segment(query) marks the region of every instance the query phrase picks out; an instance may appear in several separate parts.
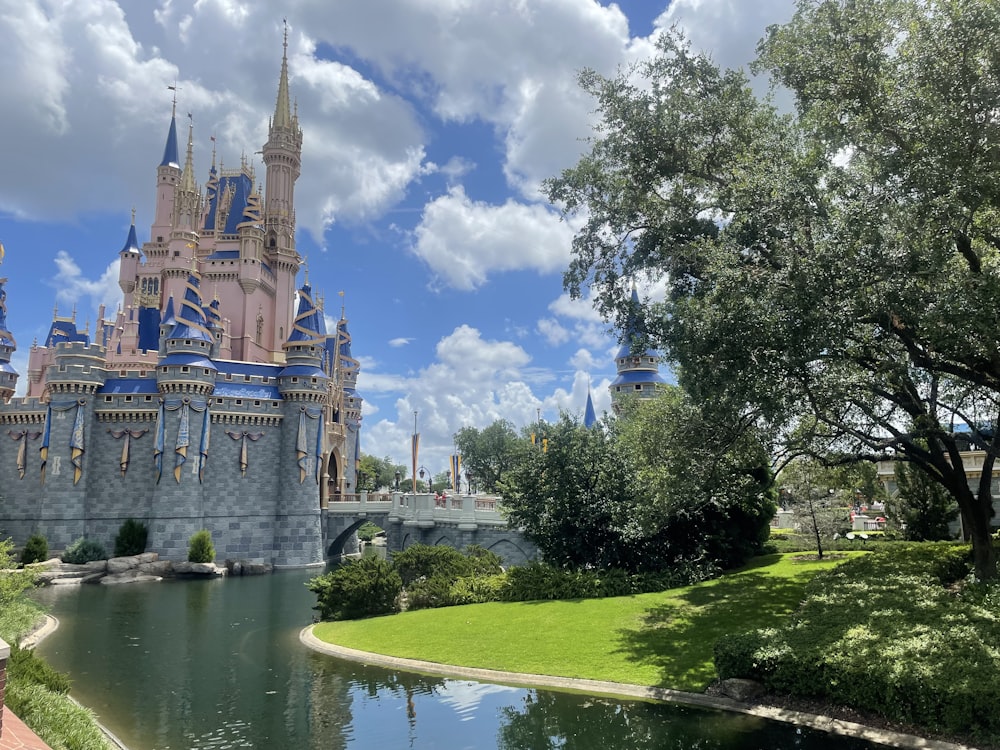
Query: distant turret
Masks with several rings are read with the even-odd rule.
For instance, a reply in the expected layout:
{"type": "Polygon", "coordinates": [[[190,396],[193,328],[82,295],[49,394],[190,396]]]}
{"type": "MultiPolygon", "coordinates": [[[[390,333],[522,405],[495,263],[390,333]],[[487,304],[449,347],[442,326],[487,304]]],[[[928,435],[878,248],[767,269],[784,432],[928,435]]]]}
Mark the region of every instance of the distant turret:
{"type": "MultiPolygon", "coordinates": [[[[7,330],[6,315],[6,294],[5,285],[8,279],[0,277],[0,403],[6,403],[12,397],[15,390],[18,377],[18,373],[10,364],[11,357],[16,348],[16,343],[12,334],[7,330]]],[[[0,245],[0,262],[3,254],[2,245],[0,245]]]]}
{"type": "Polygon", "coordinates": [[[633,285],[631,300],[633,313],[629,315],[622,337],[622,343],[616,355],[617,378],[609,386],[613,407],[618,412],[622,399],[632,396],[642,398],[651,398],[655,396],[659,386],[666,382],[659,373],[659,355],[654,349],[636,349],[641,339],[636,312],[639,308],[640,302],[636,289],[633,285]]]}

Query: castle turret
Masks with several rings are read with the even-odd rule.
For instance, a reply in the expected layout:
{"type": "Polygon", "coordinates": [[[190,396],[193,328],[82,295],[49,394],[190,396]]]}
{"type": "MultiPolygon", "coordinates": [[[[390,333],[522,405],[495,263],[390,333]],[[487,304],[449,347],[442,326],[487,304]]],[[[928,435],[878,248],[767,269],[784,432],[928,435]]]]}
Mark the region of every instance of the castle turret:
{"type": "Polygon", "coordinates": [[[264,207],[265,250],[268,262],[275,275],[275,313],[273,341],[284,341],[284,332],[288,332],[296,277],[301,263],[295,245],[294,187],[301,170],[302,133],[296,116],[292,116],[289,97],[287,54],[287,27],[283,44],[283,52],[275,110],[270,124],[268,140],[261,151],[266,169],[266,191],[264,207]]]}
{"type": "MultiPolygon", "coordinates": [[[[616,355],[616,364],[618,375],[609,387],[613,408],[618,412],[622,399],[632,396],[642,398],[650,398],[655,396],[659,385],[666,383],[659,371],[660,357],[655,350],[637,348],[642,338],[636,314],[633,312],[628,318],[622,338],[622,343],[616,355]]],[[[637,292],[633,285],[631,300],[632,310],[638,311],[640,303],[637,292]]]]}
{"type": "Polygon", "coordinates": [[[119,270],[119,285],[125,295],[124,304],[128,306],[135,304],[132,296],[136,287],[141,256],[138,244],[135,225],[135,212],[133,208],[131,225],[124,245],[119,254],[120,263],[119,270]]]}
{"type": "Polygon", "coordinates": [[[193,270],[188,276],[185,293],[176,316],[176,323],[163,340],[164,355],[157,364],[157,387],[161,394],[182,394],[208,396],[214,390],[217,368],[210,358],[215,340],[208,326],[200,294],[200,279],[193,270]]]}
{"type": "Polygon", "coordinates": [[[171,119],[162,160],[157,169],[157,195],[154,221],[152,227],[151,242],[161,246],[169,240],[174,225],[175,207],[175,194],[182,175],[179,162],[176,126],[176,92],[172,108],[171,119]]]}
{"type": "MultiPolygon", "coordinates": [[[[8,279],[0,277],[0,403],[6,403],[12,397],[15,390],[18,377],[18,373],[10,364],[11,357],[16,348],[16,343],[12,334],[7,330],[6,315],[6,294],[5,285],[8,279]]],[[[2,262],[4,251],[0,244],[0,262],[2,262]]]]}

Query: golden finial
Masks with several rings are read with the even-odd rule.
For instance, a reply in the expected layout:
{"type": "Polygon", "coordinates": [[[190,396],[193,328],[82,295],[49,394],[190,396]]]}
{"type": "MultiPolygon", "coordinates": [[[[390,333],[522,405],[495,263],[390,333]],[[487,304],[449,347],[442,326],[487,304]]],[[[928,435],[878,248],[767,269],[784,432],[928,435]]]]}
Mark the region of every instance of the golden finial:
{"type": "Polygon", "coordinates": [[[1,265],[3,261],[5,256],[5,249],[2,242],[0,242],[0,263],[1,265]]]}

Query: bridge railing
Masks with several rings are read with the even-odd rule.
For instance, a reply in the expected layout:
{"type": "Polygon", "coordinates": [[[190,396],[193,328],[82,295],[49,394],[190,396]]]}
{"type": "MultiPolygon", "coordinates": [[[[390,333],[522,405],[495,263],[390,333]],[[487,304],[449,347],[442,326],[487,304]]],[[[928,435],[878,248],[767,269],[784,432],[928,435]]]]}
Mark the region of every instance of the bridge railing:
{"type": "Polygon", "coordinates": [[[433,494],[391,493],[372,493],[362,492],[358,494],[344,494],[331,497],[328,510],[333,513],[351,514],[369,512],[387,512],[405,522],[412,522],[422,525],[438,521],[465,524],[486,523],[490,525],[505,525],[505,520],[500,512],[501,498],[495,496],[475,495],[457,495],[440,496],[433,494]]]}

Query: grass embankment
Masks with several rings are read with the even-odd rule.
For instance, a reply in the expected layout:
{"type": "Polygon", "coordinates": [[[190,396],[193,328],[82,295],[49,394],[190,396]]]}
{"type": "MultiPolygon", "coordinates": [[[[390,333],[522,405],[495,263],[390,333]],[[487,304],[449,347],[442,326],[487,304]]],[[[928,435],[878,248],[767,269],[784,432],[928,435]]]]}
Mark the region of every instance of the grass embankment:
{"type": "Polygon", "coordinates": [[[10,543],[0,539],[0,637],[12,647],[12,653],[7,665],[5,704],[53,750],[110,750],[110,746],[96,723],[93,713],[70,700],[66,694],[69,689],[69,679],[54,670],[32,652],[17,650],[17,645],[44,617],[43,610],[24,594],[26,587],[30,587],[33,575],[25,570],[11,570],[10,543]]]}
{"type": "Polygon", "coordinates": [[[364,620],[320,623],[313,629],[320,640],[348,647],[393,656],[470,667],[581,678],[701,692],[714,679],[713,644],[724,634],[774,625],[801,603],[806,585],[818,571],[833,567],[854,553],[841,553],[837,560],[799,561],[792,554],[764,556],[743,569],[708,582],[658,593],[602,599],[513,603],[492,603],[410,612],[364,620]]]}

